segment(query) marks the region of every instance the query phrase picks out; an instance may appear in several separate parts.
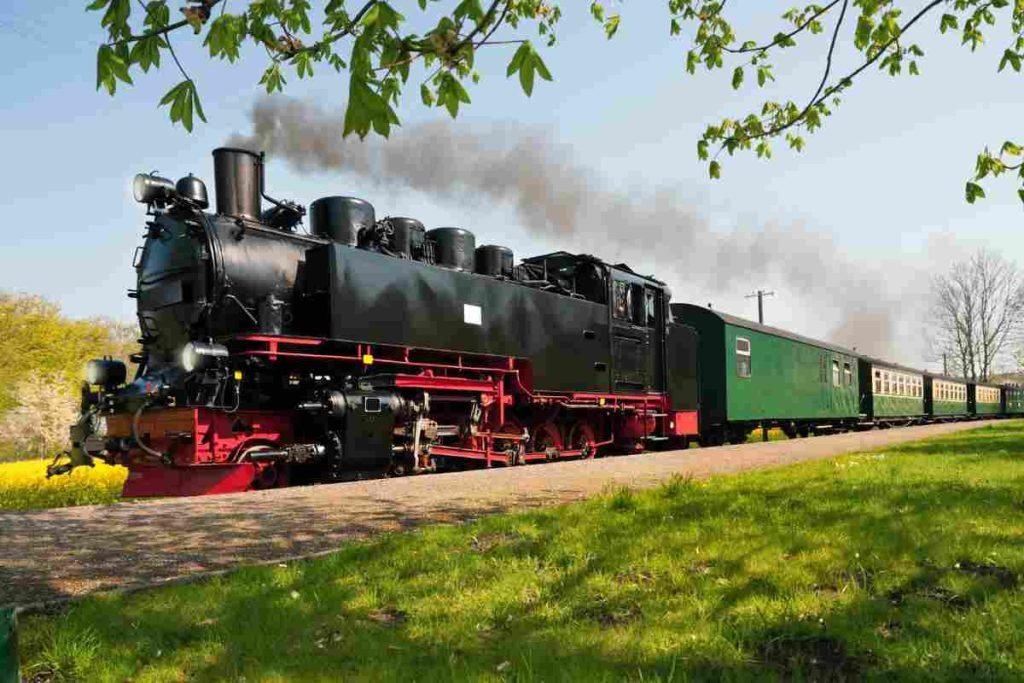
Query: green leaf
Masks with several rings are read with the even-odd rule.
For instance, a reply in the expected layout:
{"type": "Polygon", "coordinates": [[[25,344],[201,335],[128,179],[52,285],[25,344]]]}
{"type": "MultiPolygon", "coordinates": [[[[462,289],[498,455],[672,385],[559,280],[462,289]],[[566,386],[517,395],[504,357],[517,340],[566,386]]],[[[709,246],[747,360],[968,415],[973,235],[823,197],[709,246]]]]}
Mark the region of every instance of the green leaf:
{"type": "Polygon", "coordinates": [[[732,80],[732,88],[735,90],[740,88],[743,82],[744,78],[744,69],[738,66],[734,69],[732,80]]]}
{"type": "Polygon", "coordinates": [[[956,30],[958,27],[958,21],[956,16],[948,13],[942,15],[940,22],[940,32],[944,34],[948,30],[956,30]]]}
{"type": "Polygon", "coordinates": [[[527,96],[532,95],[535,74],[539,74],[544,80],[552,81],[552,77],[543,61],[530,42],[526,40],[517,50],[507,68],[507,77],[518,72],[521,86],[527,96]]]}
{"type": "Polygon", "coordinates": [[[609,39],[613,38],[619,28],[620,22],[620,15],[613,15],[607,19],[604,25],[604,29],[606,34],[606,38],[609,39]]]}
{"type": "Polygon", "coordinates": [[[709,174],[712,179],[720,179],[720,164],[716,161],[712,161],[709,166],[709,174]]]}
{"type": "Polygon", "coordinates": [[[985,196],[984,190],[976,183],[968,181],[965,187],[965,196],[968,203],[973,204],[979,198],[984,198],[985,196]]]}
{"type": "Polygon", "coordinates": [[[128,71],[128,62],[125,55],[127,51],[127,45],[123,45],[123,49],[115,50],[111,45],[102,45],[97,51],[97,90],[102,87],[106,89],[110,95],[115,95],[117,82],[119,80],[132,85],[132,80],[128,71]]]}
{"type": "Polygon", "coordinates": [[[520,45],[514,54],[508,65],[506,74],[509,78],[520,69],[524,59],[526,59],[532,50],[529,42],[527,41],[520,45]]]}
{"type": "Polygon", "coordinates": [[[424,82],[420,88],[421,99],[424,105],[429,107],[433,105],[434,99],[433,94],[428,86],[424,82]]]}
{"type": "Polygon", "coordinates": [[[1024,202],[1024,189],[1020,189],[1017,191],[1018,195],[1022,202],[1024,202]]]}
{"type": "Polygon", "coordinates": [[[1019,73],[1021,69],[1021,56],[1012,50],[1006,49],[1000,61],[998,68],[1000,72],[1009,64],[1014,70],[1014,71],[1019,73]]]}

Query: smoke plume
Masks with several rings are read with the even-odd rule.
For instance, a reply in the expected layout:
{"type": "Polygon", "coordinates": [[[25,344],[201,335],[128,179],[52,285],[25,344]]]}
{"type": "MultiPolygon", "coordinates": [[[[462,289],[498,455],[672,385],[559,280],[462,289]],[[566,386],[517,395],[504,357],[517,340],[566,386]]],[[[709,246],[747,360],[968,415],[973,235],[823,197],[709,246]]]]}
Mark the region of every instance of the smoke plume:
{"type": "MultiPolygon", "coordinates": [[[[886,293],[875,274],[847,261],[829,238],[798,227],[765,226],[753,231],[715,232],[672,191],[656,189],[638,194],[609,188],[574,158],[571,149],[554,141],[547,132],[512,123],[486,125],[440,122],[419,123],[396,130],[388,140],[343,138],[341,113],[322,109],[306,102],[278,97],[259,101],[252,110],[252,134],[233,138],[231,144],[265,151],[272,157],[284,157],[296,171],[312,173],[331,171],[351,173],[383,185],[398,185],[442,199],[502,204],[514,208],[525,228],[542,237],[557,237],[565,248],[588,252],[612,262],[624,261],[651,271],[671,285],[675,301],[697,301],[691,291],[738,293],[741,289],[767,282],[787,292],[787,306],[807,305],[822,313],[811,320],[834,319],[843,342],[874,353],[888,352],[894,345],[886,293]],[[857,326],[867,313],[872,324],[867,328],[857,326]]],[[[826,327],[812,331],[822,335],[826,327]]]]}

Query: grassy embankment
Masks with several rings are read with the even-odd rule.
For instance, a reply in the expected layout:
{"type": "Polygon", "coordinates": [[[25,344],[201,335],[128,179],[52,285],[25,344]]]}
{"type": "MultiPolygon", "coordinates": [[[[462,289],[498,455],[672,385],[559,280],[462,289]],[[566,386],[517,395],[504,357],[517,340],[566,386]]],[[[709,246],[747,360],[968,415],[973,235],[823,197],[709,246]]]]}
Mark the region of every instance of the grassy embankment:
{"type": "Polygon", "coordinates": [[[126,468],[112,466],[99,462],[93,467],[81,467],[68,474],[47,479],[45,475],[49,460],[28,460],[9,463],[0,463],[0,510],[16,510],[61,507],[73,505],[104,504],[112,503],[118,500],[127,475],[126,468]]]}
{"type": "Polygon", "coordinates": [[[620,490],[586,502],[538,511],[485,518],[460,526],[437,526],[347,546],[330,557],[283,566],[247,569],[202,583],[85,600],[63,615],[24,618],[22,640],[25,674],[82,680],[500,680],[617,680],[922,678],[967,680],[1024,678],[1024,595],[1018,585],[1024,559],[1024,425],[1017,422],[861,455],[699,482],[679,479],[643,494],[620,490]]]}

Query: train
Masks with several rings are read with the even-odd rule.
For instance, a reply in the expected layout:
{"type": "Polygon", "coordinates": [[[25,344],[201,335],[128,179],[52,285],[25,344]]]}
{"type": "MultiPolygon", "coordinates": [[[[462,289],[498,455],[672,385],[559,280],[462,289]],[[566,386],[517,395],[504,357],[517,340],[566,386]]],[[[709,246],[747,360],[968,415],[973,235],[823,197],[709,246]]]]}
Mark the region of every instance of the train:
{"type": "Polygon", "coordinates": [[[124,362],[109,357],[89,361],[82,384],[80,417],[70,429],[70,447],[47,470],[52,477],[98,460],[128,467],[124,497],[191,496],[478,467],[509,467],[557,460],[744,442],[752,429],[777,427],[793,438],[837,431],[987,416],[1024,415],[1024,388],[972,382],[919,371],[692,304],[673,302],[665,282],[595,256],[562,251],[516,260],[509,247],[477,243],[475,234],[458,226],[428,229],[416,218],[377,215],[373,204],[354,196],[323,196],[306,206],[267,194],[265,155],[247,149],[224,147],[213,150],[215,205],[212,211],[205,182],[191,173],[175,182],[155,174],[138,174],[133,181],[134,198],[146,207],[145,236],[133,259],[140,351],[132,355],[133,379],[124,362]]]}

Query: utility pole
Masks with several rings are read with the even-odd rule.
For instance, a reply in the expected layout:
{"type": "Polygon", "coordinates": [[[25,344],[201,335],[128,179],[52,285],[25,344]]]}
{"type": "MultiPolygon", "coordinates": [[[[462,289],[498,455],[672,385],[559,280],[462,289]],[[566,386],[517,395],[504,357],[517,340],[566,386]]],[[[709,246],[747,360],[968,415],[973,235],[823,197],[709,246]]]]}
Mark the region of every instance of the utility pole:
{"type": "Polygon", "coordinates": [[[766,296],[774,296],[774,291],[766,291],[759,288],[757,291],[746,296],[745,298],[757,298],[758,308],[758,323],[764,325],[763,298],[766,296]]]}

